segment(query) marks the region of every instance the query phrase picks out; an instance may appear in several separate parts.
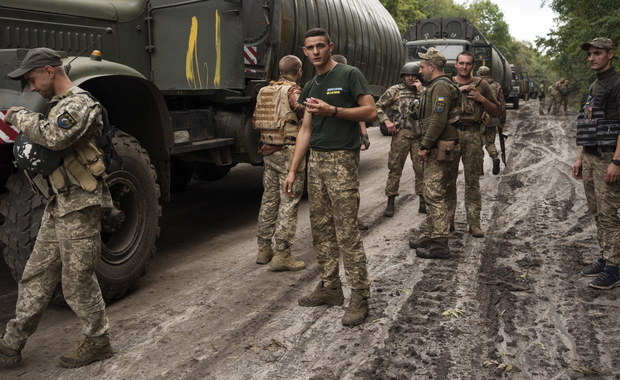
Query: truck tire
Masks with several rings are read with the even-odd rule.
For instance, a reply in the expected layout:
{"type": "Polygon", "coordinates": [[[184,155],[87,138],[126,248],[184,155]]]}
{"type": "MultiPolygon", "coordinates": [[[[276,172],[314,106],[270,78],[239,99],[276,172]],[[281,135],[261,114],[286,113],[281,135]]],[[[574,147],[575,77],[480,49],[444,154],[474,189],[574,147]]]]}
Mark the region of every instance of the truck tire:
{"type": "MultiPolygon", "coordinates": [[[[147,153],[133,137],[118,131],[113,140],[116,150],[123,159],[122,167],[118,162],[113,162],[108,171],[111,175],[106,179],[116,208],[124,212],[125,219],[121,225],[115,229],[107,226],[105,222],[102,228],[102,245],[101,258],[96,270],[103,297],[107,301],[123,297],[127,292],[145,272],[147,263],[155,251],[155,245],[159,232],[160,207],[159,203],[160,191],[156,179],[156,174],[147,153]]],[[[0,228],[0,238],[6,245],[3,254],[15,280],[19,281],[34,244],[38,232],[45,203],[44,198],[34,194],[24,174],[21,171],[9,177],[6,187],[7,191],[0,204],[0,209],[4,222],[0,228]]]]}
{"type": "Polygon", "coordinates": [[[3,222],[0,228],[0,239],[3,243],[2,253],[14,279],[19,281],[34,245],[45,206],[45,199],[41,196],[35,194],[25,176],[24,172],[20,170],[8,178],[6,185],[7,192],[3,196],[0,206],[0,212],[3,222]]]}
{"type": "Polygon", "coordinates": [[[123,159],[122,165],[114,160],[110,166],[109,176],[106,180],[116,209],[123,211],[125,217],[120,227],[112,228],[105,223],[102,229],[102,247],[101,258],[96,271],[104,298],[108,300],[123,297],[145,273],[148,261],[154,254],[159,233],[159,219],[162,211],[159,202],[160,190],[155,169],[151,162],[148,154],[135,138],[118,130],[113,140],[115,149],[123,159]]]}

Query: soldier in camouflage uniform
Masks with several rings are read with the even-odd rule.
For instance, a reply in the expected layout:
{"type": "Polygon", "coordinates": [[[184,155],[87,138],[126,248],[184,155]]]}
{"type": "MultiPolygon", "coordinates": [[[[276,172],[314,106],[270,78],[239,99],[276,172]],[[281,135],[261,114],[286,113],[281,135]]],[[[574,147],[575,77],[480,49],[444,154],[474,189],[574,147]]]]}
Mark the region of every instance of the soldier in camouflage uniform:
{"type": "Polygon", "coordinates": [[[564,87],[564,83],[565,79],[563,78],[554,83],[553,88],[552,97],[553,95],[552,106],[552,113],[555,117],[560,115],[560,108],[562,100],[562,91],[564,87]]]}
{"type": "Polygon", "coordinates": [[[491,87],[494,91],[495,97],[499,103],[500,113],[499,117],[494,118],[490,117],[486,111],[483,116],[483,129],[481,130],[484,147],[491,158],[493,162],[493,166],[492,173],[495,175],[499,174],[500,168],[500,163],[499,154],[495,142],[498,127],[503,128],[506,122],[506,106],[504,94],[500,84],[492,79],[490,69],[486,66],[481,66],[477,72],[477,76],[484,79],[491,87]]]}
{"type": "Polygon", "coordinates": [[[543,79],[540,83],[538,95],[539,99],[539,115],[544,115],[545,104],[545,100],[548,90],[546,85],[547,81],[543,79]]]}
{"type": "Polygon", "coordinates": [[[560,99],[560,103],[558,107],[562,107],[564,115],[567,112],[568,98],[570,92],[569,85],[569,81],[565,79],[564,79],[559,90],[560,99]]]}
{"type": "Polygon", "coordinates": [[[557,97],[557,92],[556,85],[557,87],[557,82],[553,82],[548,88],[548,93],[550,101],[548,106],[547,109],[547,114],[550,115],[552,114],[552,110],[555,110],[555,106],[557,97]]]}
{"type": "Polygon", "coordinates": [[[393,86],[387,89],[377,102],[377,112],[379,121],[384,123],[392,137],[391,145],[388,160],[388,167],[389,171],[385,191],[388,201],[384,216],[392,217],[394,213],[394,202],[398,192],[401,176],[408,154],[411,158],[415,175],[415,193],[420,197],[419,210],[420,214],[426,212],[423,195],[423,166],[417,158],[422,133],[421,124],[419,120],[419,113],[420,97],[425,89],[419,79],[419,64],[411,62],[405,64],[401,70],[402,83],[393,86]]]}
{"type": "Polygon", "coordinates": [[[442,53],[433,48],[429,48],[427,53],[418,53],[421,59],[420,64],[420,71],[428,86],[421,101],[421,115],[424,133],[418,153],[418,160],[424,164],[424,196],[427,209],[427,226],[428,235],[415,239],[410,240],[409,246],[416,249],[416,256],[423,258],[447,259],[450,255],[448,243],[448,238],[456,200],[451,194],[450,189],[455,187],[458,170],[458,158],[459,150],[458,133],[453,124],[458,118],[458,102],[459,92],[448,76],[442,75],[446,60],[442,53]]]}
{"type": "Polygon", "coordinates": [[[87,165],[78,158],[80,154],[96,152],[100,160],[102,155],[93,141],[102,132],[101,106],[83,90],[74,86],[65,73],[60,57],[52,49],[38,48],[29,51],[18,69],[8,74],[13,79],[25,78],[31,89],[50,101],[51,107],[46,115],[33,112],[21,107],[12,107],[6,115],[5,121],[15,126],[32,142],[53,151],[68,150],[62,163],[49,177],[45,177],[47,186],[53,190],[45,194],[43,186],[39,188],[48,199],[35,245],[19,282],[19,290],[15,317],[8,322],[4,335],[0,340],[0,361],[7,363],[17,363],[28,338],[35,330],[57,284],[61,282],[65,300],[82,322],[85,339],[75,351],[60,358],[59,364],[64,367],[79,367],[113,356],[108,337],[108,321],[105,311],[105,305],[95,274],[95,267],[100,258],[101,242],[100,234],[103,209],[113,206],[110,194],[104,181],[92,175],[93,166],[87,165]],[[79,169],[88,170],[88,174],[81,174],[79,169]],[[77,170],[74,161],[78,161],[77,170]]]}
{"type": "MultiPolygon", "coordinates": [[[[293,155],[296,137],[304,107],[297,102],[301,89],[297,83],[302,77],[302,64],[300,59],[292,54],[282,58],[279,63],[280,78],[260,90],[253,118],[254,125],[261,133],[262,146],[259,151],[263,156],[264,166],[263,183],[264,191],[258,218],[257,230],[258,250],[256,262],[260,264],[268,263],[273,271],[304,269],[305,265],[303,261],[294,260],[291,256],[290,249],[296,231],[297,211],[300,198],[288,198],[281,190],[283,182],[288,172],[293,155]],[[275,252],[271,245],[275,242],[275,252]]],[[[305,178],[305,162],[301,162],[294,187],[295,194],[302,194],[305,178]]]]}
{"type": "Polygon", "coordinates": [[[293,188],[297,171],[310,147],[308,169],[308,188],[310,204],[310,216],[314,247],[322,279],[313,293],[299,299],[299,306],[312,307],[323,305],[341,305],[344,300],[339,271],[339,264],[341,253],[347,279],[351,290],[351,299],[342,321],[342,325],[353,326],[363,323],[368,314],[368,300],[370,293],[370,280],[367,273],[366,258],[357,223],[359,203],[358,152],[360,145],[358,121],[376,119],[376,107],[366,80],[359,70],[352,66],[337,63],[330,58],[334,45],[326,31],[318,27],[305,33],[304,53],[316,68],[317,75],[304,85],[300,99],[307,108],[298,136],[293,160],[287,177],[283,185],[283,190],[292,197],[296,195],[293,188]]]}
{"type": "MultiPolygon", "coordinates": [[[[456,67],[457,75],[452,78],[462,93],[461,100],[461,120],[457,125],[459,136],[460,153],[463,164],[463,171],[465,178],[465,202],[469,231],[473,237],[484,237],[484,232],[481,227],[480,221],[481,201],[479,178],[482,168],[483,152],[481,130],[483,123],[483,117],[485,113],[491,117],[500,117],[500,111],[499,104],[492,89],[488,83],[480,78],[472,77],[471,73],[475,68],[475,60],[472,53],[465,51],[457,55],[456,67]]],[[[456,188],[453,188],[453,196],[456,197],[456,188]]]]}
{"type": "Polygon", "coordinates": [[[583,179],[585,192],[588,204],[588,210],[595,218],[599,245],[603,254],[598,261],[580,271],[585,276],[597,276],[588,286],[597,289],[609,289],[620,286],[620,218],[617,213],[620,208],[620,133],[620,75],[611,64],[615,54],[614,43],[610,38],[600,37],[582,45],[581,49],[587,52],[588,61],[597,78],[590,87],[588,100],[582,110],[584,119],[590,122],[600,119],[605,120],[604,130],[614,131],[606,136],[596,133],[594,141],[584,140],[581,122],[577,126],[577,143],[582,146],[577,159],[572,168],[574,178],[583,179]]]}

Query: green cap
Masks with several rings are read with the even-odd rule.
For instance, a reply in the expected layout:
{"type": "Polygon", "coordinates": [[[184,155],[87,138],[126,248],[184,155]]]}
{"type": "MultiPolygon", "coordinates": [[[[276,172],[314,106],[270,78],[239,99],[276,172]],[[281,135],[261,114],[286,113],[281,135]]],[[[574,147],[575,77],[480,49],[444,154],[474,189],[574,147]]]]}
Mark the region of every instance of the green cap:
{"type": "Polygon", "coordinates": [[[589,42],[584,43],[581,45],[581,49],[586,51],[591,47],[593,47],[608,50],[614,50],[614,44],[612,40],[608,38],[604,37],[598,37],[596,38],[595,38],[589,42]]]}
{"type": "Polygon", "coordinates": [[[419,57],[425,60],[429,60],[436,64],[438,66],[442,68],[444,67],[447,61],[445,57],[441,52],[436,49],[432,47],[428,49],[426,53],[422,53],[420,52],[418,53],[419,57]]]}
{"type": "Polygon", "coordinates": [[[28,51],[18,68],[6,75],[12,79],[18,79],[31,70],[47,66],[57,67],[62,65],[62,61],[59,55],[52,49],[42,47],[40,48],[35,48],[28,51]]]}

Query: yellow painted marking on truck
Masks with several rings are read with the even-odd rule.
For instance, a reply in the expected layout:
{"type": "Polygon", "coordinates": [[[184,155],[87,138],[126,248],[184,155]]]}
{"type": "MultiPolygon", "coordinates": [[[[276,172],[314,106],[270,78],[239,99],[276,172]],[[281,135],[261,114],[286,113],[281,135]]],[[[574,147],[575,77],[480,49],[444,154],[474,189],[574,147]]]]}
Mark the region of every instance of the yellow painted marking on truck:
{"type": "Polygon", "coordinates": [[[185,67],[186,71],[186,77],[189,88],[202,88],[202,82],[200,76],[200,67],[198,61],[197,45],[198,29],[198,20],[196,16],[192,17],[187,50],[185,67]]]}
{"type": "Polygon", "coordinates": [[[216,60],[216,64],[213,82],[215,88],[220,88],[221,64],[221,42],[220,17],[219,12],[217,9],[215,12],[215,44],[216,60]]]}

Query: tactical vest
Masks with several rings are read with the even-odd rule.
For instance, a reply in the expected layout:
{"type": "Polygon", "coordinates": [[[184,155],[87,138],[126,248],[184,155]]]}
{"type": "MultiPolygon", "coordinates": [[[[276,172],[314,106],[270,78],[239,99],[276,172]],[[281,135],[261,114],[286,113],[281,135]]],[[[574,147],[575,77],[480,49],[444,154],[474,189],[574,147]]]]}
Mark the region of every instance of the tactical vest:
{"type": "Polygon", "coordinates": [[[297,136],[299,120],[296,114],[290,107],[288,97],[289,90],[296,85],[295,83],[284,79],[279,81],[272,81],[269,86],[262,88],[259,92],[254,113],[254,127],[261,133],[261,140],[264,144],[279,145],[294,144],[297,136]]]}
{"type": "Polygon", "coordinates": [[[391,104],[393,105],[384,111],[389,120],[393,122],[398,129],[407,129],[412,131],[413,136],[417,137],[422,135],[422,130],[420,120],[420,97],[415,88],[411,88],[403,84],[398,84],[398,90],[396,94],[397,99],[391,104]]]}
{"type": "Polygon", "coordinates": [[[50,182],[55,192],[65,189],[72,185],[78,186],[89,192],[94,192],[97,188],[98,179],[107,177],[106,168],[103,162],[104,154],[94,141],[89,139],[84,139],[79,141],[72,147],[72,151],[63,158],[62,163],[49,177],[50,182]]]}
{"type": "Polygon", "coordinates": [[[614,87],[620,86],[620,75],[616,81],[610,88],[598,81],[594,83],[590,88],[589,94],[579,112],[577,119],[577,127],[576,142],[578,146],[606,148],[611,151],[617,144],[617,139],[620,132],[620,120],[606,119],[605,110],[607,106],[615,106],[615,104],[607,104],[610,101],[609,96],[614,87]],[[594,91],[594,86],[597,82],[600,87],[598,91],[594,91]]]}
{"type": "MultiPolygon", "coordinates": [[[[453,108],[449,110],[448,121],[449,124],[455,124],[459,123],[462,119],[462,100],[463,96],[457,85],[451,80],[443,76],[437,78],[437,80],[444,81],[452,86],[457,95],[457,99],[453,108]]],[[[420,109],[424,109],[425,105],[422,104],[420,109]]]]}
{"type": "MultiPolygon", "coordinates": [[[[461,122],[468,124],[478,124],[482,122],[483,113],[484,111],[483,107],[474,100],[469,98],[466,96],[461,96],[461,122]]],[[[472,88],[478,87],[483,78],[474,77],[471,82],[472,88]]]]}

